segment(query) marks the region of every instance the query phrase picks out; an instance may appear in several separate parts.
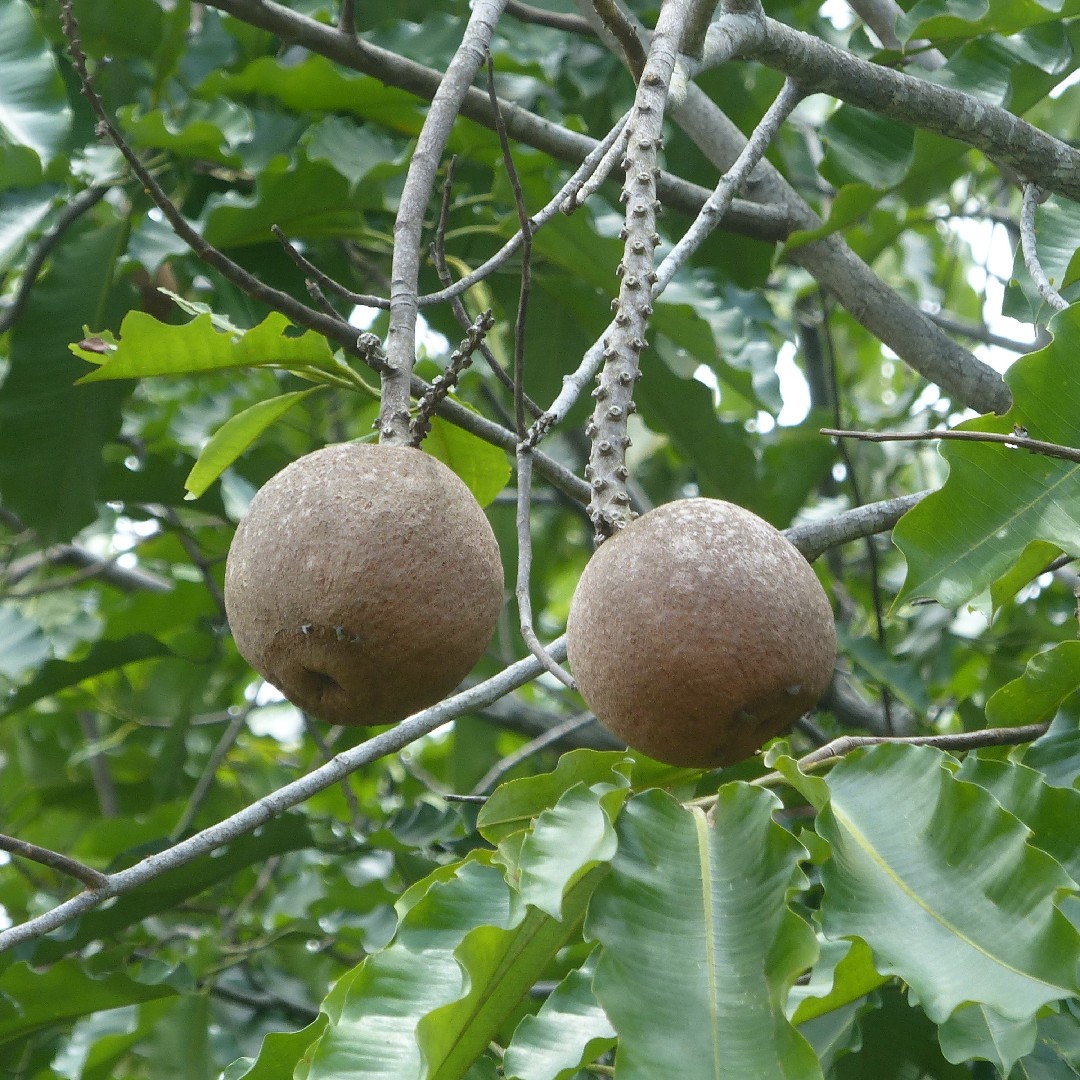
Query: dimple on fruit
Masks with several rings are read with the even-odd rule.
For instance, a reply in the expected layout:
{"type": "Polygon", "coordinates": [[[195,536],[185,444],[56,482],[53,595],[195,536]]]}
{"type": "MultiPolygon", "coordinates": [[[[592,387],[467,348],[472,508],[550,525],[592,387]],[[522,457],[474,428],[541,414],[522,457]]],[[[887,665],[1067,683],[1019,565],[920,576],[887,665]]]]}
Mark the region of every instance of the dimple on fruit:
{"type": "Polygon", "coordinates": [[[836,632],[831,606],[809,563],[774,527],[747,510],[717,499],[691,499],[663,505],[636,519],[600,546],[584,570],[572,602],[567,626],[569,661],[583,697],[601,722],[633,748],[673,765],[711,768],[739,761],[788,728],[820,699],[831,681],[836,655],[836,632]]]}
{"type": "Polygon", "coordinates": [[[353,443],[330,446],[300,458],[278,473],[258,492],[236,532],[227,560],[224,603],[238,650],[255,669],[299,707],[328,722],[347,725],[376,725],[394,722],[443,698],[465,677],[483,653],[495,629],[503,597],[503,571],[497,542],[485,515],[466,485],[445,464],[415,448],[353,443]]]}

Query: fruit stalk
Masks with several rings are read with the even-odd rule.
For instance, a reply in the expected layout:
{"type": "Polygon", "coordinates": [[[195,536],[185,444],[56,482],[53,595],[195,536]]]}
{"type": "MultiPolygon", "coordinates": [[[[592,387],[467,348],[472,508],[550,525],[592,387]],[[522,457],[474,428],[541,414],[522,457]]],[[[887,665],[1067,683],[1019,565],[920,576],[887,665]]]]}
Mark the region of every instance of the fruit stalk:
{"type": "Polygon", "coordinates": [[[592,442],[586,476],[592,488],[589,511],[598,544],[624,526],[633,518],[626,483],[625,451],[631,440],[627,434],[628,416],[636,409],[631,395],[639,373],[640,354],[647,345],[646,331],[651,309],[652,286],[655,281],[654,253],[661,240],[655,224],[661,208],[656,195],[664,111],[683,33],[692,5],[669,0],[662,7],[639,84],[628,128],[629,135],[624,159],[625,179],[620,199],[625,204],[624,253],[616,271],[620,279],[619,295],[613,303],[614,321],[603,343],[603,364],[593,396],[597,402],[585,432],[592,442]]]}

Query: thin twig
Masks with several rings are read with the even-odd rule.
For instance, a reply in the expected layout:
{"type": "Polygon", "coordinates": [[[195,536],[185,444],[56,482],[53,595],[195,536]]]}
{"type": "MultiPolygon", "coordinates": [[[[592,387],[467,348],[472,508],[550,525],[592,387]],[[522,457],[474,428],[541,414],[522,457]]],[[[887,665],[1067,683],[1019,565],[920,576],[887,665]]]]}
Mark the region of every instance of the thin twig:
{"type": "MultiPolygon", "coordinates": [[[[349,811],[351,824],[353,831],[358,834],[364,829],[365,819],[357,797],[350,783],[350,777],[344,777],[340,783],[340,788],[349,811]]],[[[315,745],[324,762],[330,761],[333,756],[333,751],[325,738],[319,725],[305,712],[303,716],[305,732],[315,745]]]]}
{"type": "Polygon", "coordinates": [[[622,54],[624,62],[636,82],[639,81],[647,61],[646,53],[634,25],[619,5],[618,0],[592,0],[592,6],[608,34],[618,46],[622,54]]]}
{"type": "MultiPolygon", "coordinates": [[[[450,301],[452,311],[459,323],[468,331],[472,325],[463,303],[451,284],[452,278],[445,252],[445,236],[449,218],[452,186],[456,165],[456,156],[448,162],[435,238],[431,248],[431,257],[440,280],[446,287],[441,291],[450,301]]],[[[501,384],[513,395],[515,391],[514,381],[485,342],[481,341],[479,345],[480,353],[501,384]]],[[[541,414],[540,407],[526,396],[523,402],[535,418],[541,414]]],[[[520,231],[516,235],[519,239],[523,236],[520,231]]],[[[502,250],[508,250],[509,245],[502,250]]]]}
{"type": "Polygon", "coordinates": [[[355,38],[357,32],[355,12],[355,0],[342,0],[338,21],[338,28],[342,33],[355,38]]]}
{"type": "Polygon", "coordinates": [[[554,658],[537,637],[533,624],[530,589],[532,549],[531,542],[531,493],[532,453],[527,444],[523,443],[518,446],[517,459],[517,507],[516,520],[518,544],[518,558],[515,594],[519,611],[519,619],[522,636],[533,655],[540,660],[546,670],[571,689],[576,689],[576,684],[572,677],[554,658]]]}
{"type": "Polygon", "coordinates": [[[341,284],[320,269],[303,255],[291,242],[279,226],[271,224],[271,231],[281,244],[292,261],[319,287],[353,304],[389,311],[390,303],[389,299],[375,295],[356,293],[341,284]]]}
{"type": "Polygon", "coordinates": [[[588,21],[580,16],[545,10],[523,3],[518,0],[507,0],[506,13],[523,23],[548,27],[591,38],[596,34],[588,21]]]}
{"type": "Polygon", "coordinates": [[[1010,448],[1019,448],[1034,453],[1080,464],[1080,449],[1060,445],[1056,443],[1030,438],[1020,433],[1001,433],[960,430],[930,430],[914,432],[884,432],[862,431],[822,428],[820,434],[840,438],[850,438],[874,442],[947,440],[1002,444],[1010,448]]]}
{"type": "Polygon", "coordinates": [[[1038,255],[1035,232],[1036,207],[1047,198],[1048,193],[1033,183],[1028,182],[1023,185],[1023,197],[1020,221],[1021,244],[1024,261],[1035,285],[1043,299],[1057,311],[1065,310],[1069,305],[1058,290],[1052,285],[1043,269],[1038,255]]]}
{"type": "MultiPolygon", "coordinates": [[[[1014,745],[1033,741],[1046,733],[1050,726],[1049,722],[1011,727],[993,728],[955,734],[915,736],[866,736],[844,735],[813,751],[798,760],[799,770],[805,772],[834,761],[859,748],[887,744],[924,745],[950,751],[962,751],[991,746],[1014,745]]],[[[773,786],[789,782],[780,772],[774,772],[750,781],[757,786],[773,786]]]]}
{"type": "Polygon", "coordinates": [[[230,720],[229,724],[215,746],[188,800],[180,817],[170,834],[169,841],[174,844],[187,833],[203,805],[210,791],[220,767],[238,739],[245,726],[254,704],[248,704],[230,720]]]}
{"type": "MultiPolygon", "coordinates": [[[[571,199],[578,206],[586,196],[582,194],[589,178],[606,167],[609,172],[620,155],[616,155],[611,164],[606,164],[615,144],[623,137],[629,116],[629,112],[618,120],[605,137],[592,148],[572,175],[541,210],[530,218],[530,226],[533,234],[555,217],[571,199]]],[[[505,263],[520,247],[524,239],[522,230],[518,230],[496,253],[468,274],[438,291],[420,296],[419,301],[421,307],[443,302],[461,295],[474,285],[485,279],[505,263]]]]}
{"type": "Polygon", "coordinates": [[[90,749],[89,756],[87,760],[98,801],[99,809],[103,818],[107,819],[116,817],[119,812],[119,801],[105,755],[96,747],[100,737],[96,714],[88,710],[80,710],[77,715],[80,728],[86,744],[90,749]]]}
{"type": "MultiPolygon", "coordinates": [[[[59,853],[5,834],[0,834],[0,849],[75,878],[84,884],[88,890],[98,891],[107,885],[108,878],[96,870],[59,853]]],[[[82,893],[83,898],[89,894],[82,893]]]]}
{"type": "Polygon", "coordinates": [[[470,793],[474,796],[481,796],[498,783],[500,779],[523,762],[569,735],[595,722],[594,716],[589,711],[568,718],[555,725],[494,764],[476,784],[470,793]]]}
{"type": "MultiPolygon", "coordinates": [[[[801,98],[799,89],[788,80],[729,169],[721,179],[684,235],[657,267],[651,289],[652,300],[659,298],[675,276],[717,226],[729,207],[735,193],[758,164],[783,122],[801,98]]],[[[562,389],[542,418],[533,424],[529,437],[533,445],[564,418],[604,360],[605,340],[617,324],[613,321],[598,341],[587,350],[579,367],[565,379],[562,389]]]]}
{"type": "Polygon", "coordinates": [[[410,423],[410,446],[419,447],[431,429],[431,420],[439,405],[450,393],[458,383],[461,373],[471,365],[473,354],[483,346],[485,336],[494,327],[495,321],[492,311],[488,309],[480,314],[467,329],[467,336],[453,353],[445,371],[432,379],[430,391],[418,399],[417,414],[410,423]]]}
{"type": "Polygon", "coordinates": [[[68,199],[52,225],[39,239],[22,271],[18,286],[10,303],[0,316],[0,334],[5,333],[16,321],[25,305],[50,253],[60,241],[68,228],[102,199],[112,185],[92,185],[68,199]]]}

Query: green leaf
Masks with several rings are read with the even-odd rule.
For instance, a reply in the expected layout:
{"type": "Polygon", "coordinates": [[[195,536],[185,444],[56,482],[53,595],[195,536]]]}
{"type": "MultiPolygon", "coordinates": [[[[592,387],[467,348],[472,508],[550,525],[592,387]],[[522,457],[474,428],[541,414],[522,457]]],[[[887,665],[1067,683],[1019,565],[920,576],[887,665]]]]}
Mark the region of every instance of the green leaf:
{"type": "Polygon", "coordinates": [[[564,793],[576,785],[610,784],[615,787],[629,787],[626,776],[617,768],[632,760],[622,751],[595,751],[582,749],[567,752],[561,756],[554,771],[536,776],[523,778],[500,785],[486,802],[478,815],[477,828],[490,843],[497,844],[513,833],[527,829],[534,818],[544,811],[555,806],[564,793]]]}
{"type": "Polygon", "coordinates": [[[326,1015],[320,1015],[316,1020],[299,1031],[287,1033],[271,1032],[264,1037],[258,1059],[247,1058],[234,1061],[223,1073],[222,1080],[293,1080],[296,1069],[320,1035],[325,1031],[328,1022],[326,1015]]]}
{"type": "MultiPolygon", "coordinates": [[[[1073,554],[1080,554],[1080,464],[1029,453],[999,444],[943,442],[940,452],[949,463],[949,479],[904,516],[893,531],[894,541],[907,558],[908,573],[897,603],[918,595],[931,597],[952,608],[983,591],[1008,571],[1030,544],[1040,539],[1073,554]]],[[[984,416],[960,425],[959,429],[1011,433],[1016,424],[1026,429],[1031,437],[1068,446],[1080,446],[1080,371],[1071,359],[1080,351],[1080,307],[1063,312],[1053,321],[1054,341],[1045,348],[1020,359],[1005,376],[1013,392],[1013,408],[1002,417],[984,416]]]]}
{"type": "Polygon", "coordinates": [[[134,980],[126,974],[115,972],[99,977],[89,974],[80,961],[73,958],[60,961],[43,970],[36,970],[25,962],[14,962],[0,977],[0,999],[5,998],[15,1008],[0,1016],[0,1047],[22,1040],[32,1032],[99,1011],[176,995],[177,991],[166,983],[150,984],[134,980]]]}
{"type": "Polygon", "coordinates": [[[820,957],[812,969],[807,984],[793,987],[788,1002],[788,1011],[794,1023],[799,1025],[860,1000],[888,980],[874,969],[872,952],[862,939],[836,941],[823,938],[819,941],[820,957]]]}
{"type": "Polygon", "coordinates": [[[1029,660],[1022,676],[1009,682],[992,695],[986,705],[987,722],[991,726],[1009,726],[1039,723],[1053,716],[1061,705],[1080,687],[1080,641],[1064,641],[1038,653],[1029,660]]]}
{"type": "MultiPolygon", "coordinates": [[[[843,104],[826,120],[822,134],[829,148],[825,161],[827,178],[847,184],[853,181],[879,189],[891,188],[903,179],[912,161],[914,131],[905,125],[854,106],[843,104]]],[[[855,209],[864,214],[873,204],[856,188],[855,209]]]]}
{"type": "Polygon", "coordinates": [[[510,476],[510,465],[505,451],[438,417],[433,417],[431,431],[424,441],[423,449],[447,465],[466,483],[481,506],[489,505],[504,488],[510,476]]]}
{"type": "Polygon", "coordinates": [[[151,636],[144,634],[137,634],[118,641],[101,640],[94,643],[86,657],[76,661],[50,660],[43,665],[33,679],[20,688],[4,702],[0,703],[0,715],[7,715],[24,709],[42,699],[76,686],[87,680],[133,663],[171,655],[171,650],[151,636]]]}
{"type": "Polygon", "coordinates": [[[898,19],[896,33],[904,40],[926,37],[937,43],[959,38],[970,38],[989,33],[1009,35],[1041,23],[1056,21],[1080,13],[1080,4],[1075,0],[1042,4],[1034,0],[921,0],[898,19]]]}
{"type": "Polygon", "coordinates": [[[274,312],[256,326],[238,335],[220,331],[209,314],[201,314],[185,325],[164,324],[142,311],[131,311],[123,318],[117,346],[104,357],[77,344],[70,347],[74,354],[100,366],[81,378],[80,383],[169,375],[194,374],[248,367],[271,367],[303,372],[312,369],[340,375],[345,365],[335,357],[325,339],[310,330],[298,336],[285,336],[290,323],[284,315],[274,312]]]}
{"type": "Polygon", "coordinates": [[[939,1040],[944,1058],[955,1064],[975,1059],[991,1061],[1004,1075],[1008,1073],[1017,1060],[1029,1053],[1034,1048],[1036,1037],[1036,1022],[1033,1016],[1022,1020],[1006,1019],[984,1005],[973,1004],[960,1008],[939,1027],[939,1040]]]}
{"type": "Polygon", "coordinates": [[[560,922],[524,905],[483,851],[475,850],[447,876],[445,867],[403,915],[395,941],[345,976],[323,1004],[331,1023],[314,1051],[308,1080],[359,1080],[463,1077],[576,928],[599,874],[588,875],[571,886],[564,902],[564,920],[560,922]]]}
{"type": "Polygon", "coordinates": [[[1070,787],[1054,787],[1048,784],[1038,772],[1021,763],[969,754],[957,774],[958,778],[978,785],[989,792],[1003,808],[1023,822],[1033,832],[1029,842],[1056,859],[1075,882],[1080,882],[1080,791],[1070,787]]]}
{"type": "Polygon", "coordinates": [[[562,795],[555,807],[540,814],[533,829],[527,834],[517,854],[517,887],[525,901],[557,919],[563,918],[562,903],[568,886],[596,864],[610,862],[617,845],[614,829],[602,805],[599,794],[579,783],[562,795]]]}
{"type": "Polygon", "coordinates": [[[842,186],[832,201],[826,221],[814,230],[794,230],[785,242],[781,251],[783,255],[813,240],[821,238],[844,228],[861,218],[882,199],[882,191],[875,187],[862,183],[850,183],[842,186]]]}
{"type": "Polygon", "coordinates": [[[592,989],[595,952],[582,968],[570,972],[547,998],[537,1014],[524,1017],[516,1029],[503,1059],[503,1072],[508,1080],[570,1080],[582,1065],[592,1062],[616,1043],[616,1034],[592,989]]]}
{"type": "Polygon", "coordinates": [[[131,388],[122,386],[79,388],[72,385],[85,368],[68,352],[68,343],[79,333],[87,311],[97,322],[116,317],[128,294],[114,288],[116,264],[126,234],[123,224],[117,221],[98,227],[85,220],[73,227],[52,254],[48,273],[37,283],[21,316],[11,330],[10,367],[0,389],[0,489],[5,505],[46,540],[66,540],[97,517],[98,486],[104,469],[102,449],[119,431],[121,404],[131,388]]]}
{"type": "Polygon", "coordinates": [[[259,402],[233,416],[214,434],[201,451],[185,482],[188,498],[194,499],[202,495],[227,468],[267,429],[301,401],[320,388],[292,392],[259,402]]]}
{"type": "MultiPolygon", "coordinates": [[[[933,748],[893,744],[850,754],[828,775],[829,802],[819,805],[818,832],[832,847],[832,858],[822,866],[821,923],[827,937],[864,939],[871,947],[878,972],[897,975],[910,985],[930,1019],[939,1024],[965,1002],[984,1004],[1008,1019],[1025,1020],[1046,1003],[1075,995],[1080,936],[1055,906],[1059,894],[1076,886],[1053,859],[1027,844],[1028,830],[981,788],[953,777],[954,759],[933,748]]],[[[809,798],[821,789],[807,788],[809,798]]]]}
{"type": "Polygon", "coordinates": [[[653,789],[629,801],[617,822],[619,849],[590,906],[585,934],[603,945],[594,982],[595,993],[620,1037],[615,1069],[621,1080],[647,1080],[676,1075],[685,1080],[704,1078],[820,1078],[816,1056],[784,1016],[784,1003],[794,979],[814,961],[817,943],[809,926],[787,907],[787,894],[804,881],[797,860],[806,853],[799,843],[771,819],[778,801],[767,791],[734,783],[721,786],[709,823],[701,809],[686,809],[667,794],[653,789]]]}
{"type": "Polygon", "coordinates": [[[0,137],[10,145],[31,147],[45,165],[61,152],[70,130],[72,114],[51,47],[35,21],[30,6],[21,0],[5,0],[0,6],[0,71],[5,72],[0,84],[0,137]]]}
{"type": "Polygon", "coordinates": [[[1072,1010],[1064,1009],[1058,1013],[1040,1018],[1037,1025],[1037,1036],[1034,1050],[1019,1062],[1009,1075],[1009,1080],[1076,1080],[1080,1075],[1080,1021],[1072,1010]]]}

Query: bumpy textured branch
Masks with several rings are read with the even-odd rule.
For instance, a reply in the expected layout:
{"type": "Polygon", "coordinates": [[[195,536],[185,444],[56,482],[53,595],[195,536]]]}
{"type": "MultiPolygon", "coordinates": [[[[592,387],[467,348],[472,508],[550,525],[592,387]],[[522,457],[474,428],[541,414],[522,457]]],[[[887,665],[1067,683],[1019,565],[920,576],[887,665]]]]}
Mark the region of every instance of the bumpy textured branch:
{"type": "Polygon", "coordinates": [[[586,430],[592,444],[586,474],[593,490],[589,511],[598,542],[624,526],[632,515],[626,484],[625,450],[630,441],[627,431],[627,418],[634,410],[632,396],[642,350],[646,347],[647,321],[652,312],[652,286],[655,281],[654,252],[660,241],[655,222],[661,205],[657,200],[658,153],[662,143],[663,116],[670,84],[689,11],[684,0],[667,0],[662,9],[639,84],[629,127],[625,159],[625,183],[620,199],[625,203],[624,252],[616,272],[621,279],[613,322],[603,348],[604,365],[595,391],[596,407],[586,430]]]}
{"type": "Polygon", "coordinates": [[[476,0],[461,42],[434,97],[420,133],[405,180],[394,227],[394,245],[391,269],[390,323],[386,346],[389,368],[382,376],[382,399],[379,416],[380,440],[385,443],[404,445],[409,439],[410,378],[414,367],[422,222],[432,193],[439,162],[460,109],[483,58],[506,0],[476,0]]]}

